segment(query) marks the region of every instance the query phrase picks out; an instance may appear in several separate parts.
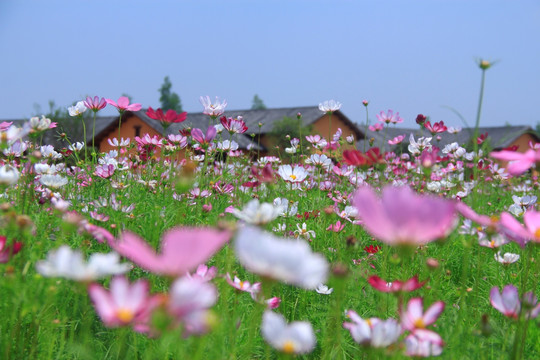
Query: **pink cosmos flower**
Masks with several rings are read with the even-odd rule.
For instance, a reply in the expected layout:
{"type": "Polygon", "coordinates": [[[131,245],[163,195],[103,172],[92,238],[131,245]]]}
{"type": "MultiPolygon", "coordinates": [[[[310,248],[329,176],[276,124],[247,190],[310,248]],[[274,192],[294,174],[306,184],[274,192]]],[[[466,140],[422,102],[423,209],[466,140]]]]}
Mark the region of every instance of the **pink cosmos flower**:
{"type": "Polygon", "coordinates": [[[107,103],[106,99],[102,97],[101,99],[97,96],[93,97],[95,98],[87,97],[86,99],[83,103],[87,108],[95,112],[96,112],[106,107],[107,103]]]}
{"type": "Polygon", "coordinates": [[[209,126],[207,130],[205,136],[203,133],[201,129],[197,128],[192,129],[191,134],[192,138],[203,148],[207,148],[212,141],[215,137],[217,133],[217,129],[213,126],[209,126]]]}
{"type": "Polygon", "coordinates": [[[7,263],[11,257],[12,256],[16,254],[20,251],[22,247],[22,243],[20,242],[15,242],[10,246],[6,246],[6,241],[7,241],[6,237],[2,236],[0,236],[0,263],[7,263]]]}
{"type": "Polygon", "coordinates": [[[535,150],[530,149],[523,153],[513,151],[509,151],[505,150],[497,152],[491,152],[490,156],[496,159],[510,162],[507,167],[507,171],[512,175],[519,175],[525,172],[532,167],[536,163],[540,162],[540,148],[535,150]]]}
{"type": "Polygon", "coordinates": [[[498,287],[493,287],[490,292],[490,301],[493,307],[508,317],[514,318],[518,318],[521,310],[521,305],[517,288],[512,285],[508,285],[503,288],[502,293],[499,293],[498,287]]]}
{"type": "Polygon", "coordinates": [[[452,201],[430,196],[418,195],[408,187],[396,187],[388,186],[383,189],[382,199],[379,199],[371,188],[366,186],[358,189],[354,195],[353,204],[358,211],[358,215],[367,231],[382,241],[390,245],[403,244],[421,245],[447,236],[457,224],[456,219],[456,204],[452,201]]]}
{"type": "Polygon", "coordinates": [[[161,253],[157,254],[146,242],[136,235],[128,232],[123,233],[121,240],[112,246],[118,253],[126,257],[146,270],[159,274],[173,276],[177,276],[196,267],[207,260],[225,244],[230,238],[231,234],[227,231],[220,231],[208,228],[174,228],[164,234],[161,249],[161,253]]]}
{"type": "Polygon", "coordinates": [[[523,248],[527,242],[532,240],[537,243],[540,243],[540,212],[532,210],[527,210],[523,216],[525,227],[511,215],[505,211],[501,215],[498,230],[509,238],[517,243],[523,248]]]}
{"type": "Polygon", "coordinates": [[[399,113],[398,111],[395,115],[392,110],[388,110],[386,114],[383,110],[379,113],[381,114],[376,115],[377,119],[380,123],[390,124],[391,123],[395,124],[404,122],[403,121],[403,120],[400,116],[399,118],[399,113]]]}
{"type": "Polygon", "coordinates": [[[345,223],[342,224],[341,221],[338,220],[336,223],[337,224],[330,224],[326,230],[328,231],[339,232],[344,229],[345,223]]]}
{"type": "Polygon", "coordinates": [[[115,171],[115,167],[112,163],[107,165],[105,164],[103,165],[96,166],[94,174],[102,178],[107,178],[111,177],[114,173],[115,171]]]}
{"type": "Polygon", "coordinates": [[[111,105],[117,108],[119,112],[130,111],[137,111],[141,110],[142,106],[140,103],[129,104],[129,98],[124,96],[121,96],[118,100],[118,102],[116,102],[111,99],[106,99],[106,102],[111,105]]]}
{"type": "Polygon", "coordinates": [[[272,298],[265,300],[265,301],[267,305],[267,309],[271,310],[275,309],[279,307],[281,303],[281,299],[278,297],[272,297],[272,298]]]}
{"type": "Polygon", "coordinates": [[[226,278],[227,283],[236,289],[242,291],[246,292],[251,293],[255,292],[256,293],[260,291],[260,287],[261,283],[257,283],[251,284],[250,282],[246,281],[242,281],[236,276],[235,275],[234,280],[232,280],[229,273],[227,273],[226,278]]]}
{"type": "Polygon", "coordinates": [[[400,135],[390,140],[388,140],[388,144],[392,145],[396,145],[402,142],[405,137],[405,135],[400,135]]]}
{"type": "Polygon", "coordinates": [[[209,281],[213,279],[217,274],[217,267],[213,266],[209,268],[208,266],[204,264],[200,264],[197,268],[194,274],[192,275],[188,272],[185,276],[192,278],[197,278],[203,281],[209,281]]]}
{"type": "Polygon", "coordinates": [[[4,131],[8,130],[13,123],[14,122],[8,122],[2,121],[4,122],[0,123],[0,131],[4,131]]]}
{"type": "Polygon", "coordinates": [[[152,302],[150,300],[148,283],[144,280],[139,280],[132,284],[123,276],[117,276],[112,279],[110,285],[110,291],[105,290],[102,286],[95,284],[91,284],[88,289],[90,297],[99,316],[107,327],[116,327],[143,322],[149,313],[149,307],[152,302]]]}
{"type": "Polygon", "coordinates": [[[185,121],[187,117],[187,112],[178,113],[172,109],[166,110],[165,114],[161,108],[155,110],[151,107],[149,107],[146,113],[147,116],[155,120],[160,121],[165,127],[172,123],[179,123],[185,121]]]}
{"type": "Polygon", "coordinates": [[[379,277],[375,275],[368,277],[368,283],[374,288],[379,291],[384,292],[410,292],[418,289],[422,287],[426,282],[419,282],[417,276],[403,282],[398,280],[391,282],[387,282],[379,277]]]}
{"type": "Polygon", "coordinates": [[[384,129],[384,124],[382,123],[377,123],[373,125],[371,125],[368,127],[370,131],[376,132],[380,131],[384,129]]]}
{"type": "Polygon", "coordinates": [[[220,121],[223,127],[231,134],[238,133],[238,134],[242,134],[246,132],[248,128],[243,120],[244,119],[240,116],[239,116],[235,119],[231,117],[227,118],[226,116],[221,116],[220,121]]]}
{"type": "Polygon", "coordinates": [[[433,324],[444,310],[445,304],[443,301],[438,301],[431,305],[425,313],[423,311],[423,298],[413,298],[408,303],[406,312],[402,316],[402,327],[407,330],[412,331],[419,329],[425,329],[429,325],[433,324]]]}

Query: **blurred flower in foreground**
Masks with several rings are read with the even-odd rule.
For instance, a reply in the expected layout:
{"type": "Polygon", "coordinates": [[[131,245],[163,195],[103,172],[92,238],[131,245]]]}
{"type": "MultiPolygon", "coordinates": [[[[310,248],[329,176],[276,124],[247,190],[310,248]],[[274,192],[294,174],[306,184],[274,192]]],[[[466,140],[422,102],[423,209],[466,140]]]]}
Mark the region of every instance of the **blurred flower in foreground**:
{"type": "Polygon", "coordinates": [[[310,246],[303,240],[284,239],[278,238],[255,227],[247,226],[239,230],[235,243],[235,251],[240,262],[244,266],[250,271],[260,275],[272,278],[307,289],[315,289],[320,283],[324,283],[328,274],[328,262],[321,254],[313,253],[310,246]]]}
{"type": "Polygon", "coordinates": [[[358,215],[363,222],[363,226],[373,235],[382,241],[390,245],[406,244],[413,245],[421,245],[447,236],[457,224],[456,219],[456,207],[455,202],[435,197],[418,195],[408,187],[398,187],[386,186],[383,190],[382,198],[380,200],[371,188],[366,186],[358,189],[354,195],[353,204],[358,210],[358,215]]]}
{"type": "Polygon", "coordinates": [[[264,339],[274,348],[287,354],[303,354],[311,352],[314,348],[316,344],[316,338],[312,326],[309,322],[301,321],[297,321],[287,325],[285,318],[281,315],[270,311],[266,311],[263,316],[261,330],[264,339]]]}
{"type": "Polygon", "coordinates": [[[112,245],[115,250],[146,270],[163,275],[177,276],[193,269],[207,260],[225,244],[230,239],[230,233],[227,231],[220,231],[208,228],[175,228],[167,232],[163,237],[161,253],[157,254],[145,241],[136,235],[128,232],[123,233],[121,240],[112,245]]]}
{"type": "Polygon", "coordinates": [[[523,153],[514,151],[510,151],[506,150],[496,152],[492,152],[489,154],[491,157],[499,160],[508,161],[509,163],[506,168],[511,175],[519,175],[525,172],[532,167],[537,163],[540,162],[540,149],[532,150],[534,149],[530,149],[523,153]]]}
{"type": "Polygon", "coordinates": [[[121,274],[127,272],[132,268],[131,264],[125,263],[119,263],[120,257],[114,252],[106,254],[98,253],[92,254],[87,262],[84,261],[81,251],[72,250],[68,245],[64,245],[59,248],[48,253],[46,260],[37,261],[36,267],[37,271],[42,275],[46,277],[61,277],[78,281],[90,281],[107,276],[121,274]]]}

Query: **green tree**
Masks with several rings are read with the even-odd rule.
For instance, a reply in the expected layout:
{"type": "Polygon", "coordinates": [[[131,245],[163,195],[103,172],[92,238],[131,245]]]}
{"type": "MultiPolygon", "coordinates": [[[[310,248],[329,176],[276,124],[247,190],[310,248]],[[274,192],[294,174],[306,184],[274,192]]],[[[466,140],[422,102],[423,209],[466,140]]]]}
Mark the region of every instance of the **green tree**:
{"type": "Polygon", "coordinates": [[[267,109],[267,108],[262,99],[261,100],[257,94],[255,94],[253,98],[252,103],[251,110],[263,110],[267,109]]]}
{"type": "Polygon", "coordinates": [[[174,110],[177,112],[183,112],[182,107],[181,100],[178,94],[171,91],[172,85],[168,76],[166,76],[162,85],[159,90],[160,94],[161,94],[160,99],[161,107],[164,112],[170,109],[174,110]]]}
{"type": "Polygon", "coordinates": [[[275,122],[272,129],[269,133],[269,136],[273,139],[272,143],[279,147],[282,152],[286,147],[290,147],[290,140],[294,138],[298,138],[302,140],[301,137],[305,137],[311,133],[311,126],[307,126],[303,124],[301,119],[297,118],[284,117],[283,119],[275,122]],[[290,139],[285,138],[287,134],[290,136],[290,139]]]}

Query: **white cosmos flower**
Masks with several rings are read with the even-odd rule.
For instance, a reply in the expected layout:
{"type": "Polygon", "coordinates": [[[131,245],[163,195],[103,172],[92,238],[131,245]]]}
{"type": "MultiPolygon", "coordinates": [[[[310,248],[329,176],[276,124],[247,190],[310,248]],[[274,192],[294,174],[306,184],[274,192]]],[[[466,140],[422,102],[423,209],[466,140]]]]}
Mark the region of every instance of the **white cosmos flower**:
{"type": "Polygon", "coordinates": [[[303,354],[311,352],[314,348],[316,344],[316,338],[312,326],[309,322],[302,321],[298,321],[287,324],[285,319],[282,315],[269,311],[265,311],[262,321],[261,330],[264,339],[273,347],[278,350],[287,354],[303,354]]]}
{"type": "Polygon", "coordinates": [[[41,260],[36,264],[36,268],[39,273],[46,277],[61,277],[78,281],[90,281],[107,276],[125,273],[133,267],[129,263],[119,263],[120,258],[118,254],[113,252],[107,254],[97,253],[92,254],[87,262],[84,261],[81,251],[72,250],[68,245],[62,245],[61,247],[48,253],[46,260],[41,260]]]}
{"type": "Polygon", "coordinates": [[[336,101],[332,99],[332,100],[325,101],[319,104],[319,110],[325,113],[334,112],[340,109],[342,105],[341,103],[336,101]]]}
{"type": "Polygon", "coordinates": [[[410,135],[408,149],[411,154],[416,155],[417,155],[421,154],[424,149],[431,149],[432,145],[431,144],[432,137],[428,137],[426,138],[422,137],[417,140],[416,142],[412,133],[410,135]]]}
{"type": "Polygon", "coordinates": [[[84,146],[84,143],[80,142],[76,142],[71,145],[68,146],[68,149],[74,152],[77,152],[82,150],[84,146]]]}
{"type": "Polygon", "coordinates": [[[398,322],[394,319],[381,320],[377,318],[363,319],[354,310],[350,310],[346,312],[347,317],[353,322],[344,322],[344,328],[348,329],[355,342],[361,344],[379,348],[388,346],[397,341],[401,333],[401,328],[398,322]]]}
{"type": "Polygon", "coordinates": [[[285,198],[281,198],[279,197],[273,200],[273,202],[274,206],[281,207],[282,209],[281,213],[279,215],[283,217],[288,217],[286,216],[292,217],[296,215],[298,210],[298,202],[291,203],[291,205],[289,208],[289,200],[285,198]]]}
{"type": "Polygon", "coordinates": [[[41,184],[51,188],[57,189],[67,184],[68,183],[68,179],[61,176],[62,175],[55,174],[57,175],[46,174],[41,176],[39,180],[41,184]]]}
{"type": "Polygon", "coordinates": [[[204,97],[200,96],[200,101],[204,108],[203,113],[204,114],[208,115],[215,118],[223,114],[225,109],[227,105],[227,103],[225,100],[221,102],[217,96],[213,104],[209,96],[204,97]]]}
{"type": "Polygon", "coordinates": [[[329,170],[332,165],[332,160],[327,156],[323,154],[314,154],[304,161],[308,164],[316,166],[320,166],[326,170],[329,170]]]}
{"type": "Polygon", "coordinates": [[[510,253],[505,253],[505,254],[501,256],[501,254],[499,250],[494,256],[496,261],[505,265],[517,262],[519,260],[520,256],[521,255],[510,253]]]}
{"type": "Polygon", "coordinates": [[[43,131],[49,129],[49,128],[51,124],[51,119],[47,118],[46,118],[43,114],[41,118],[37,117],[33,117],[29,120],[29,124],[30,128],[36,131],[43,131]]]}
{"type": "Polygon", "coordinates": [[[315,290],[317,293],[321,294],[328,295],[332,293],[334,289],[332,288],[327,288],[329,287],[325,285],[321,283],[322,284],[319,284],[315,290]]]}
{"type": "Polygon", "coordinates": [[[237,218],[246,222],[250,224],[261,225],[269,223],[275,219],[283,212],[283,208],[269,203],[260,203],[258,199],[253,199],[246,204],[242,210],[237,209],[233,209],[231,213],[237,218]]]}
{"type": "Polygon", "coordinates": [[[307,289],[315,289],[320,283],[324,283],[327,277],[329,265],[325,257],[317,253],[313,253],[311,247],[303,240],[278,238],[255,227],[247,226],[239,230],[235,243],[235,251],[241,264],[250,271],[260,275],[269,277],[307,289]]]}
{"type": "Polygon", "coordinates": [[[306,170],[302,167],[298,166],[293,166],[286,164],[288,165],[280,165],[278,169],[278,173],[284,181],[292,182],[296,182],[298,183],[304,181],[308,174],[306,170]]]}
{"type": "Polygon", "coordinates": [[[68,107],[68,111],[69,115],[73,117],[78,116],[85,112],[87,109],[88,108],[84,105],[84,101],[80,101],[76,103],[76,105],[68,107]]]}
{"type": "Polygon", "coordinates": [[[4,165],[0,167],[0,185],[7,185],[7,186],[15,184],[18,180],[19,178],[19,173],[17,169],[10,165],[4,165]]]}
{"type": "Polygon", "coordinates": [[[220,150],[224,151],[228,151],[232,150],[233,151],[237,150],[239,146],[237,142],[228,140],[226,140],[222,142],[218,142],[217,147],[220,150]]]}

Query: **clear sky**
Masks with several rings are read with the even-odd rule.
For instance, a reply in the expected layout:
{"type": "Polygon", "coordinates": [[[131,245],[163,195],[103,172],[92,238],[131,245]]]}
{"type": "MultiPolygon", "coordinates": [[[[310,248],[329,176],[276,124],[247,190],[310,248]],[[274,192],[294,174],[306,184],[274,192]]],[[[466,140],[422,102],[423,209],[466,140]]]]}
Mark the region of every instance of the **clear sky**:
{"type": "Polygon", "coordinates": [[[187,112],[200,112],[202,108],[198,101],[200,95],[220,96],[228,101],[230,109],[248,109],[254,94],[258,94],[268,107],[314,106],[325,100],[334,99],[343,103],[342,111],[355,122],[365,122],[364,99],[368,100],[371,121],[380,110],[394,109],[405,119],[404,125],[412,127],[417,113],[429,115],[435,121],[444,120],[448,125],[461,126],[461,121],[447,106],[455,108],[473,125],[476,113],[481,73],[474,60],[481,58],[498,61],[487,73],[482,125],[524,124],[534,126],[540,119],[537,106],[540,102],[540,2],[536,0],[269,0],[196,0],[188,1],[94,0],[90,1],[60,0],[35,1],[23,0],[0,0],[0,119],[24,118],[34,114],[34,103],[46,110],[49,99],[64,107],[90,94],[116,99],[124,92],[145,106],[159,107],[159,88],[168,74],[187,112]]]}

